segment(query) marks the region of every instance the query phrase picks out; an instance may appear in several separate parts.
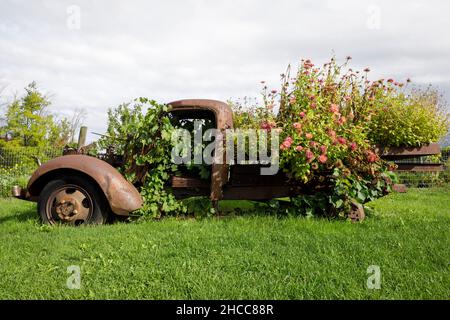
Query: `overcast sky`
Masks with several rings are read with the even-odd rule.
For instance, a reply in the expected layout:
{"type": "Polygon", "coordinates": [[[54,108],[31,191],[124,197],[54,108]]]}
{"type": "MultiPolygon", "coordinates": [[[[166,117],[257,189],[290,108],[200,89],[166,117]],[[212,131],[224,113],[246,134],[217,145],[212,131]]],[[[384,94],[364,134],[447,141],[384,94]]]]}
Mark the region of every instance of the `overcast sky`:
{"type": "Polygon", "coordinates": [[[289,63],[296,64],[301,57],[311,58],[314,62],[322,63],[334,54],[342,60],[348,55],[352,56],[354,68],[371,67],[371,78],[388,77],[403,80],[409,77],[418,85],[434,84],[450,102],[450,18],[450,1],[363,1],[359,0],[349,1],[288,0],[280,1],[243,0],[91,1],[46,1],[0,0],[0,86],[6,85],[3,100],[11,98],[15,93],[22,94],[25,86],[34,80],[44,92],[52,93],[52,112],[69,115],[74,108],[85,108],[89,113],[86,123],[91,131],[102,132],[106,129],[106,109],[139,96],[150,97],[163,102],[186,98],[236,99],[246,96],[258,96],[261,80],[266,80],[271,87],[278,88],[279,76],[289,63]]]}

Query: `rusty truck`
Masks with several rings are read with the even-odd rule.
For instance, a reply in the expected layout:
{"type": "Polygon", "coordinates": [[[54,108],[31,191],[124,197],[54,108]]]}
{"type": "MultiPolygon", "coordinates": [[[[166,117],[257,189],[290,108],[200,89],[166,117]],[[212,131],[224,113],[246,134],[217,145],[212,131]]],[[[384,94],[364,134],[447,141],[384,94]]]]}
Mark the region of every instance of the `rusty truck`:
{"type": "MultiPolygon", "coordinates": [[[[73,225],[88,224],[102,224],[112,215],[126,217],[141,207],[143,202],[139,192],[139,187],[132,184],[114,167],[114,162],[83,154],[72,154],[58,157],[40,165],[32,175],[26,188],[13,187],[13,195],[17,198],[37,202],[38,212],[43,222],[51,224],[60,223],[65,223],[73,225]]],[[[167,185],[178,199],[194,196],[208,196],[215,205],[219,200],[234,199],[261,200],[290,196],[300,193],[300,187],[287,182],[287,178],[281,171],[273,175],[260,175],[261,166],[253,164],[242,164],[230,165],[224,162],[218,163],[213,163],[208,167],[210,171],[209,178],[205,179],[195,175],[190,172],[172,177],[167,185]]],[[[197,119],[210,121],[215,129],[222,131],[233,128],[233,115],[230,106],[223,102],[203,99],[187,99],[168,103],[171,107],[169,114],[178,120],[187,119],[197,119]]]]}

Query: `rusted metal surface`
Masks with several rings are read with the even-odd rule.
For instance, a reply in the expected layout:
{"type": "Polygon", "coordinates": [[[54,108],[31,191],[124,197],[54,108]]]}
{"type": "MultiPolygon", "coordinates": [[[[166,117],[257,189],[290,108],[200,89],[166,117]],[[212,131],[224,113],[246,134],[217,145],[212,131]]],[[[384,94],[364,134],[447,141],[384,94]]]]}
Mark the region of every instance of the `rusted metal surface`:
{"type": "Polygon", "coordinates": [[[230,178],[229,182],[231,186],[256,186],[260,185],[275,186],[285,186],[288,180],[285,174],[280,170],[277,174],[273,175],[261,175],[261,165],[247,164],[237,164],[230,167],[230,178]]]}
{"type": "Polygon", "coordinates": [[[291,196],[296,194],[290,186],[272,186],[274,185],[260,186],[257,185],[253,186],[238,186],[228,185],[224,187],[223,194],[223,200],[269,200],[275,198],[279,198],[291,196]]]}
{"type": "Polygon", "coordinates": [[[36,170],[28,182],[27,190],[28,190],[26,198],[35,201],[46,182],[57,174],[73,174],[73,171],[80,172],[92,178],[98,185],[103,192],[113,212],[119,215],[128,215],[129,213],[138,209],[142,206],[142,199],[137,189],[120,174],[117,170],[107,163],[96,158],[84,155],[68,155],[53,159],[45,163],[36,170]]]}
{"type": "Polygon", "coordinates": [[[443,166],[439,163],[399,163],[398,166],[397,171],[404,171],[423,172],[438,172],[443,171],[443,166]]]}
{"type": "Polygon", "coordinates": [[[92,215],[93,209],[93,202],[91,197],[88,192],[79,186],[72,185],[68,185],[58,189],[54,190],[48,199],[46,205],[46,210],[49,220],[52,220],[51,213],[53,208],[60,220],[66,223],[75,225],[81,221],[86,221],[92,215]]]}
{"type": "Polygon", "coordinates": [[[439,163],[418,163],[414,162],[408,163],[408,159],[412,159],[425,156],[440,155],[441,151],[440,147],[438,143],[432,143],[419,147],[391,147],[387,148],[379,147],[376,150],[380,155],[383,159],[391,161],[403,161],[401,162],[397,162],[397,171],[424,172],[436,172],[443,171],[443,166],[439,163]]]}
{"type": "Polygon", "coordinates": [[[435,143],[430,144],[419,147],[378,147],[376,150],[381,157],[385,159],[401,159],[420,156],[435,155],[440,154],[441,150],[439,144],[435,143]]]}
{"type": "MultiPolygon", "coordinates": [[[[233,115],[230,106],[223,102],[215,100],[199,99],[187,99],[183,100],[179,100],[168,103],[172,108],[173,111],[181,110],[188,111],[188,110],[195,111],[208,110],[214,113],[215,116],[216,128],[222,132],[223,136],[223,140],[216,143],[222,143],[222,146],[224,146],[225,140],[225,130],[233,128],[233,115]]],[[[223,151],[222,155],[215,155],[222,158],[221,164],[219,161],[213,162],[211,172],[211,187],[210,196],[211,200],[216,201],[223,198],[222,188],[228,181],[228,171],[229,167],[226,163],[226,156],[225,147],[223,147],[223,151]]]]}
{"type": "Polygon", "coordinates": [[[183,177],[174,176],[171,180],[171,184],[173,188],[209,188],[210,186],[210,182],[206,180],[203,180],[199,178],[183,177]]]}

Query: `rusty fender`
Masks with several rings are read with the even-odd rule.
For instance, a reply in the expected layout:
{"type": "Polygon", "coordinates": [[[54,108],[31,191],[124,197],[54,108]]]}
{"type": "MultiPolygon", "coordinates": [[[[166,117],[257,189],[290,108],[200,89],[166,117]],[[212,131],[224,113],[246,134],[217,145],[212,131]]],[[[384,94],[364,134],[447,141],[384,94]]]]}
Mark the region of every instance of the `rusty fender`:
{"type": "Polygon", "coordinates": [[[107,163],[99,159],[84,155],[66,155],[50,160],[39,167],[33,174],[28,183],[25,197],[29,200],[36,201],[40,193],[47,183],[56,177],[61,177],[79,174],[87,176],[93,180],[103,192],[113,212],[119,215],[128,215],[142,206],[142,199],[136,188],[129,182],[113,167],[107,163]]]}

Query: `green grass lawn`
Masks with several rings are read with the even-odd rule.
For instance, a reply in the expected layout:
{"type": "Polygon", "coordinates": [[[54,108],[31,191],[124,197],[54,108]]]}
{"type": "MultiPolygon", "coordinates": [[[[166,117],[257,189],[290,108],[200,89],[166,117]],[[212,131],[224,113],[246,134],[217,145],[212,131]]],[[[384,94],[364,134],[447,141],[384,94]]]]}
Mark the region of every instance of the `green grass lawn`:
{"type": "MultiPolygon", "coordinates": [[[[281,218],[259,215],[244,215],[218,219],[188,220],[165,219],[158,221],[75,228],[40,226],[34,204],[16,200],[0,200],[0,299],[74,299],[78,298],[135,299],[396,299],[450,299],[450,189],[436,189],[412,189],[406,194],[392,194],[369,204],[375,211],[362,223],[299,218],[281,218]],[[81,290],[67,289],[66,282],[69,275],[66,268],[71,265],[81,266],[81,290]],[[369,265],[379,265],[381,272],[381,289],[366,288],[369,265]]],[[[229,209],[238,203],[222,203],[223,208],[229,209]]]]}

